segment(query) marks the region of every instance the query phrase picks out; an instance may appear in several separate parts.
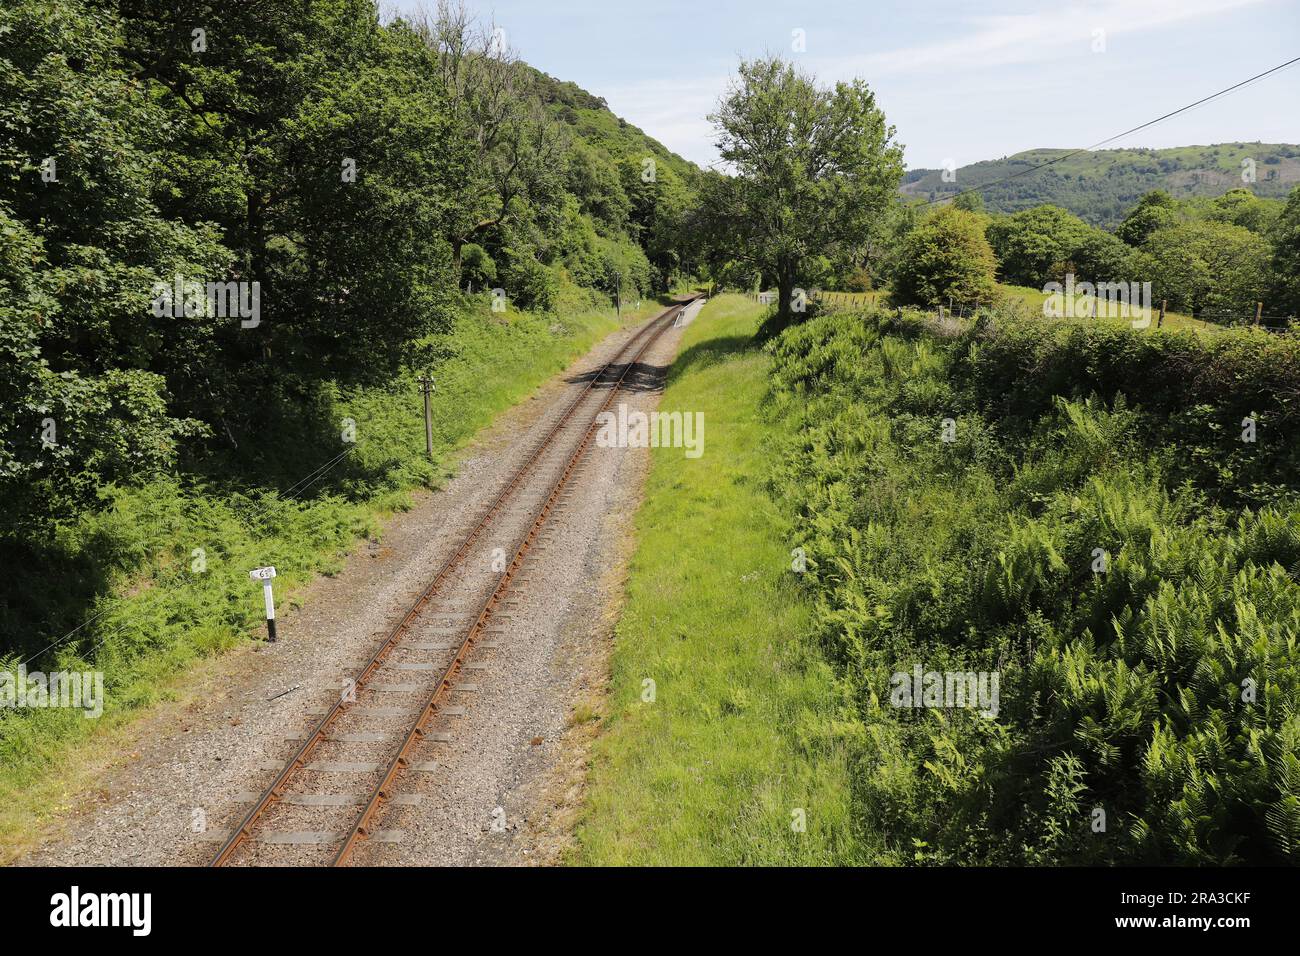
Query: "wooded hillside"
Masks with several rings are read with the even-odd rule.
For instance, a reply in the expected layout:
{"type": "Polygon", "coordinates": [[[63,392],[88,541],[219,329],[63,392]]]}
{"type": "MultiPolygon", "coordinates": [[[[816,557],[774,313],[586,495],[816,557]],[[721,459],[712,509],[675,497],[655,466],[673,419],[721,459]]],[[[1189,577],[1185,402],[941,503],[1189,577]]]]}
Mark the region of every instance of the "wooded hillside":
{"type": "Polygon", "coordinates": [[[1243,187],[1243,160],[1253,160],[1254,182],[1244,184],[1259,197],[1284,198],[1300,180],[1300,146],[1288,144],[1228,143],[1160,149],[1119,149],[1076,152],[1068,149],[1035,149],[955,168],[955,180],[945,181],[942,169],[911,169],[906,175],[900,191],[906,196],[933,200],[977,186],[989,211],[1014,212],[1045,203],[1064,207],[1091,224],[1111,228],[1117,226],[1128,210],[1144,193],[1161,188],[1177,198],[1216,197],[1231,189],[1243,187]],[[1038,170],[1032,169],[1050,161],[1054,164],[1038,170]]]}

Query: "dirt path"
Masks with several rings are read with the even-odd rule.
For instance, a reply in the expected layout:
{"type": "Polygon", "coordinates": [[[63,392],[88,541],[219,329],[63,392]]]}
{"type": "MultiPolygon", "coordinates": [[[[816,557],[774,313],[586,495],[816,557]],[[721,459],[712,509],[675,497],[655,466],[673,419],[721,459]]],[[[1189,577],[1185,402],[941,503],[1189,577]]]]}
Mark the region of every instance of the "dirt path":
{"type": "MultiPolygon", "coordinates": [[[[268,785],[294,747],[293,736],[307,729],[431,577],[465,529],[467,515],[478,514],[588,375],[613,356],[632,331],[617,332],[527,400],[506,412],[463,453],[456,477],[444,489],[418,495],[413,509],[390,520],[380,540],[359,546],[338,575],[316,579],[301,595],[302,609],[282,612],[278,644],[246,646],[197,667],[186,679],[180,701],[161,705],[125,732],[120,755],[74,803],[76,809],[19,863],[33,865],[168,865],[205,863],[251,794],[268,785]]],[[[608,673],[608,650],[631,546],[631,526],[650,455],[646,449],[592,448],[563,511],[554,516],[525,580],[515,588],[510,622],[475,670],[470,690],[455,701],[464,707],[438,756],[437,771],[409,775],[409,805],[388,807],[383,827],[401,830],[401,843],[363,845],[355,862],[374,865],[554,863],[565,848],[582,794],[587,751],[608,673]]],[[[636,386],[614,400],[645,412],[657,405],[664,375],[681,337],[673,328],[643,356],[636,386]]]]}

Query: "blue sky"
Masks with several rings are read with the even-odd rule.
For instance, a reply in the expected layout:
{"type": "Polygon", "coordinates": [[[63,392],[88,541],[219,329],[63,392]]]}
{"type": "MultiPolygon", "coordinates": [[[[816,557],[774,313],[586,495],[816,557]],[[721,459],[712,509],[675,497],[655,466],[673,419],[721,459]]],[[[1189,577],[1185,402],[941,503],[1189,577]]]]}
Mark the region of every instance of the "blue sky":
{"type": "MultiPolygon", "coordinates": [[[[687,158],[703,165],[717,160],[707,114],[726,89],[739,58],[781,52],[826,82],[858,76],[868,82],[906,149],[907,166],[937,167],[1005,156],[1032,147],[1085,147],[1300,55],[1300,0],[1097,0],[1070,2],[817,0],[789,4],[767,0],[467,0],[470,10],[504,28],[509,45],[534,66],[606,98],[612,110],[687,158]],[[805,51],[795,51],[796,30],[803,31],[805,51]]],[[[1112,145],[1156,147],[1233,141],[1300,142],[1300,70],[1300,65],[1112,145]]],[[[419,0],[395,0],[398,8],[414,7],[419,0]]]]}

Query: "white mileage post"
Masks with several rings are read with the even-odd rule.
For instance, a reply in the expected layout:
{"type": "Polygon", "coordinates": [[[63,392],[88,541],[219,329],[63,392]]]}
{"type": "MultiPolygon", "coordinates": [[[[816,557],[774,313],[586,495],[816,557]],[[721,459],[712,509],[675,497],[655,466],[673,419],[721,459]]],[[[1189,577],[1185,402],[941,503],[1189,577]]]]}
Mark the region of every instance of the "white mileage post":
{"type": "Polygon", "coordinates": [[[272,580],[276,575],[276,569],[272,566],[258,568],[250,571],[250,578],[254,580],[262,580],[268,633],[268,639],[271,643],[276,641],[276,634],[275,613],[272,586],[272,580]]]}

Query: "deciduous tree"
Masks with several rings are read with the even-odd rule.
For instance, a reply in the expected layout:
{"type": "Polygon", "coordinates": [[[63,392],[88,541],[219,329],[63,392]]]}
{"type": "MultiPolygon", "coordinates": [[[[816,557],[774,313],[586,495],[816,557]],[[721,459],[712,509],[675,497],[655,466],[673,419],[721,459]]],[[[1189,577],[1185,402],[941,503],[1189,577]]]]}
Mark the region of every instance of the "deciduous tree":
{"type": "Polygon", "coordinates": [[[807,278],[811,261],[866,244],[891,202],[902,175],[902,150],[867,84],[859,79],[824,89],[811,77],[777,57],[742,62],[736,81],[711,118],[717,130],[718,151],[731,174],[708,179],[702,216],[713,261],[749,263],[778,285],[778,326],[789,324],[793,315],[795,287],[807,278]]]}

